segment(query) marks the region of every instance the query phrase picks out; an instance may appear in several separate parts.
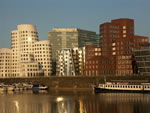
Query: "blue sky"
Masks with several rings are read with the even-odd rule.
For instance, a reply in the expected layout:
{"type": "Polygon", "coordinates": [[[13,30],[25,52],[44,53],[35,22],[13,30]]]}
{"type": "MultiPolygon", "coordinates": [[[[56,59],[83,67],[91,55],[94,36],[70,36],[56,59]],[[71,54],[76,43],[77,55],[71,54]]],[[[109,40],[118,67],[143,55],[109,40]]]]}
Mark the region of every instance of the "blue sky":
{"type": "Polygon", "coordinates": [[[131,18],[135,20],[135,34],[140,35],[146,36],[150,37],[150,0],[0,0],[0,48],[10,48],[11,46],[11,38],[10,34],[12,30],[16,30],[18,24],[35,24],[37,28],[39,35],[39,39],[42,40],[47,40],[48,36],[48,31],[52,30],[54,28],[70,28],[75,27],[88,30],[95,31],[99,34],[99,25],[105,22],[109,22],[113,19],[122,18],[131,18]]]}

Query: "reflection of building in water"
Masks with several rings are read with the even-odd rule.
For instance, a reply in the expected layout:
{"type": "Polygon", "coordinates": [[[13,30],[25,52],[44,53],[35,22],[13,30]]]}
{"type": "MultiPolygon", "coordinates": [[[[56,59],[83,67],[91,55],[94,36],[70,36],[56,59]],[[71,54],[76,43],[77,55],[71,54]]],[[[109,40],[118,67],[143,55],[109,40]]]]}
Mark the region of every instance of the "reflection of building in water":
{"type": "Polygon", "coordinates": [[[79,98],[74,98],[73,96],[69,97],[68,96],[55,98],[55,96],[43,95],[31,95],[33,94],[28,95],[24,94],[19,95],[9,93],[8,95],[4,94],[0,94],[0,113],[149,113],[150,98],[150,94],[143,94],[123,93],[112,93],[99,94],[90,96],[84,95],[84,97],[79,96],[79,98]]]}
{"type": "MultiPolygon", "coordinates": [[[[79,100],[80,109],[79,107],[80,111],[80,113],[108,113],[104,111],[106,111],[105,108],[104,106],[103,108],[103,102],[102,104],[99,100],[95,99],[90,99],[86,100],[88,99],[84,100],[80,99],[82,100],[79,100]]],[[[111,112],[109,113],[113,113],[115,112],[111,112]]]]}
{"type": "Polygon", "coordinates": [[[57,107],[58,113],[74,113],[75,111],[75,101],[74,101],[71,99],[65,99],[62,97],[58,97],[57,100],[57,107]]]}
{"type": "Polygon", "coordinates": [[[127,93],[109,93],[103,93],[105,94],[101,94],[92,98],[91,97],[87,99],[88,98],[83,98],[79,99],[79,103],[80,107],[79,106],[80,113],[148,113],[149,109],[148,105],[150,104],[150,95],[137,94],[127,93]]]}
{"type": "Polygon", "coordinates": [[[52,112],[51,111],[51,106],[52,108],[50,101],[49,103],[48,99],[43,96],[44,97],[40,96],[34,96],[36,95],[30,96],[32,95],[25,96],[20,95],[22,96],[20,96],[16,95],[18,96],[13,96],[13,99],[12,96],[8,95],[10,96],[2,96],[2,98],[0,94],[0,113],[54,113],[52,112]]]}

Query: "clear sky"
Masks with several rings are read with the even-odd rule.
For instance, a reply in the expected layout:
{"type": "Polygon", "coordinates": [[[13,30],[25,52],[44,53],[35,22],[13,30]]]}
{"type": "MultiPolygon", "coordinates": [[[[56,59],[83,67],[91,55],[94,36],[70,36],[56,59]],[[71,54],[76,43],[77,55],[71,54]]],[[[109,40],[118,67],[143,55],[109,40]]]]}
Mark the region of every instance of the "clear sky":
{"type": "Polygon", "coordinates": [[[39,38],[40,40],[44,40],[48,39],[48,31],[52,30],[54,28],[71,28],[75,27],[88,30],[95,31],[99,34],[99,25],[105,22],[109,22],[113,19],[122,18],[131,18],[135,20],[135,32],[137,35],[141,35],[150,37],[150,0],[0,0],[0,48],[10,48],[11,46],[11,38],[10,34],[12,30],[16,30],[18,24],[35,24],[37,28],[39,34],[39,38]]]}

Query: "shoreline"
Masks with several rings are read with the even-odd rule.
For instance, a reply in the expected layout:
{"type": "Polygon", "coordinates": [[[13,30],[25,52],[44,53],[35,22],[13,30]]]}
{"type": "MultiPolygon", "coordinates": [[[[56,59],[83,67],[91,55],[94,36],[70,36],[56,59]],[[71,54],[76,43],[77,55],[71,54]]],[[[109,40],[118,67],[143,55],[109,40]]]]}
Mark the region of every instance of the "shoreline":
{"type": "Polygon", "coordinates": [[[150,76],[146,76],[132,75],[133,76],[129,75],[131,76],[101,76],[91,77],[84,76],[68,77],[46,77],[24,78],[0,78],[0,83],[8,84],[19,83],[38,83],[47,85],[50,89],[65,90],[92,90],[92,86],[94,85],[98,85],[100,83],[104,83],[104,78],[106,77],[107,81],[122,81],[126,82],[133,81],[145,81],[150,82],[150,76]]]}

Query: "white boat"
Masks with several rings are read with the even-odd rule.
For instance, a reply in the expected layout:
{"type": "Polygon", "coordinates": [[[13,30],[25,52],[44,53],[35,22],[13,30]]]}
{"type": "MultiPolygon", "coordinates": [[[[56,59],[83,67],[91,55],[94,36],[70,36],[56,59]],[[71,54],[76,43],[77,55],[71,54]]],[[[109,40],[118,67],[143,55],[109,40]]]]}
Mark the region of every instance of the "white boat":
{"type": "Polygon", "coordinates": [[[150,92],[150,83],[136,83],[138,84],[134,83],[122,83],[108,82],[103,83],[105,84],[100,84],[97,86],[95,86],[93,87],[95,92],[113,92],[111,91],[118,92],[150,92]]]}
{"type": "Polygon", "coordinates": [[[21,84],[23,85],[23,89],[26,90],[31,90],[33,88],[33,84],[25,83],[21,84]]]}
{"type": "Polygon", "coordinates": [[[0,87],[0,92],[2,92],[6,91],[6,88],[4,87],[0,87]]]}
{"type": "Polygon", "coordinates": [[[13,91],[14,89],[14,87],[10,85],[6,85],[8,86],[5,86],[7,91],[13,91]]]}
{"type": "Polygon", "coordinates": [[[41,84],[33,84],[32,90],[48,90],[48,86],[41,84]]]}
{"type": "Polygon", "coordinates": [[[24,89],[23,84],[19,83],[15,83],[14,85],[13,83],[14,89],[14,91],[22,91],[24,89]]]}

